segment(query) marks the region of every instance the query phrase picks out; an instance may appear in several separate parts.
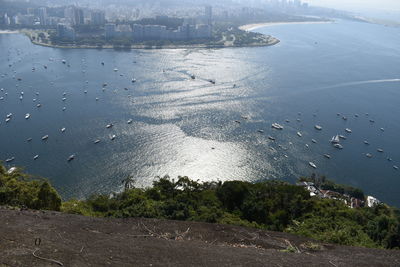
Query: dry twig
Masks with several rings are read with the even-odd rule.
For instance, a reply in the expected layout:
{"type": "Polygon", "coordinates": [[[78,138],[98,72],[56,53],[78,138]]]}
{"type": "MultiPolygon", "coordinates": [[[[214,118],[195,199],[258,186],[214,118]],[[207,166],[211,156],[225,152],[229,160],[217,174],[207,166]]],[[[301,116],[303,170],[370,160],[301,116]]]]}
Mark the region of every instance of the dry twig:
{"type": "Polygon", "coordinates": [[[35,249],[37,250],[33,251],[32,255],[36,258],[47,261],[57,264],[61,266],[64,266],[62,265],[64,264],[59,261],[53,259],[41,257],[37,255],[35,255],[36,252],[40,250],[41,249],[35,249]]]}

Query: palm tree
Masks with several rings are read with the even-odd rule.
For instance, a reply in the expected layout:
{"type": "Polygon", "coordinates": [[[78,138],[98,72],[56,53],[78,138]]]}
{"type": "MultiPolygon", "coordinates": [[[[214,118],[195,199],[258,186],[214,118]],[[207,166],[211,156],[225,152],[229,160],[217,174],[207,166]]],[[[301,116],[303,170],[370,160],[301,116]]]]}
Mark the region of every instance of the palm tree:
{"type": "Polygon", "coordinates": [[[124,190],[126,191],[130,189],[134,188],[135,179],[134,181],[133,176],[128,176],[128,177],[123,180],[122,179],[122,183],[124,186],[124,190]]]}

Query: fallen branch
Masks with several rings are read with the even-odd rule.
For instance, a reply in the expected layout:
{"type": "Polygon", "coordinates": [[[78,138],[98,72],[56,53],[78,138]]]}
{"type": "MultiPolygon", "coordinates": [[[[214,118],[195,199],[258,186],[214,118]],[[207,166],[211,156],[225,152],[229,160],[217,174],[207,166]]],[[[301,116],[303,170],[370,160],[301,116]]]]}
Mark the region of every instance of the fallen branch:
{"type": "Polygon", "coordinates": [[[339,267],[331,261],[329,261],[330,264],[336,267],[339,267]]]}
{"type": "Polygon", "coordinates": [[[36,249],[32,254],[34,257],[39,259],[51,262],[57,264],[61,266],[64,266],[62,265],[64,264],[59,261],[53,259],[41,257],[37,255],[35,255],[36,252],[40,250],[41,249],[36,249]]]}

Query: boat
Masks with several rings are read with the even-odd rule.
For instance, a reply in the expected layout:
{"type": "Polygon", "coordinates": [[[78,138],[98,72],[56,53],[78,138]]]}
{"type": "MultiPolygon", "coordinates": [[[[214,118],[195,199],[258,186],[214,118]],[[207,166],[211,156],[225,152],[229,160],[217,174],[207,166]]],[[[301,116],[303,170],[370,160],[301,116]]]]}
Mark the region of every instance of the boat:
{"type": "Polygon", "coordinates": [[[338,149],[343,149],[343,146],[341,144],[337,143],[333,145],[335,146],[334,147],[338,149]]]}
{"type": "Polygon", "coordinates": [[[23,100],[23,96],[22,95],[18,98],[21,100],[23,100]]]}
{"type": "Polygon", "coordinates": [[[387,156],[387,160],[390,162],[394,161],[393,160],[392,158],[388,157],[387,156]]]}
{"type": "Polygon", "coordinates": [[[268,139],[273,141],[277,140],[273,137],[271,136],[268,136],[268,139]]]}
{"type": "Polygon", "coordinates": [[[133,120],[131,119],[130,118],[127,122],[127,124],[132,124],[133,120]]]}
{"type": "Polygon", "coordinates": [[[310,140],[312,141],[312,143],[316,144],[318,142],[314,139],[310,140]]]}
{"type": "Polygon", "coordinates": [[[396,170],[399,170],[399,167],[395,165],[392,167],[396,170]]]}
{"type": "Polygon", "coordinates": [[[4,97],[0,97],[0,100],[4,100],[4,97]]]}
{"type": "Polygon", "coordinates": [[[271,127],[278,130],[283,130],[283,126],[277,123],[273,123],[271,127]]]}
{"type": "Polygon", "coordinates": [[[27,142],[30,142],[34,139],[30,138],[29,138],[28,137],[27,142]]]}
{"type": "Polygon", "coordinates": [[[105,126],[107,127],[105,128],[109,129],[113,127],[114,125],[111,123],[105,126]]]}
{"type": "Polygon", "coordinates": [[[40,108],[42,106],[39,102],[39,104],[37,104],[37,107],[40,108]]]}
{"type": "Polygon", "coordinates": [[[137,82],[135,81],[137,80],[133,78],[131,81],[133,83],[137,82]]]}
{"type": "Polygon", "coordinates": [[[12,157],[7,159],[4,161],[7,163],[9,163],[15,160],[15,157],[12,157]]]}
{"type": "Polygon", "coordinates": [[[212,84],[215,84],[217,82],[215,80],[211,79],[208,81],[212,84]]]}
{"type": "Polygon", "coordinates": [[[376,150],[379,152],[382,153],[384,152],[384,150],[380,148],[376,150]]]}
{"type": "Polygon", "coordinates": [[[112,140],[115,140],[116,136],[117,135],[113,135],[109,138],[112,140]]]}
{"type": "Polygon", "coordinates": [[[39,157],[39,155],[36,155],[32,158],[35,160],[37,160],[39,157]]]}
{"type": "Polygon", "coordinates": [[[66,60],[62,60],[62,63],[65,64],[66,64],[66,60]]]}
{"type": "Polygon", "coordinates": [[[307,144],[305,144],[306,148],[309,148],[309,145],[307,144]]]}
{"type": "Polygon", "coordinates": [[[192,74],[190,75],[191,79],[195,80],[194,79],[196,78],[194,74],[192,74]]]}
{"type": "Polygon", "coordinates": [[[100,143],[100,140],[98,139],[94,141],[94,144],[96,144],[100,143]]]}
{"type": "Polygon", "coordinates": [[[11,118],[13,114],[11,113],[10,113],[6,115],[6,118],[11,118]]]}
{"type": "Polygon", "coordinates": [[[5,122],[7,123],[8,122],[12,119],[10,118],[6,118],[5,122]]]}
{"type": "Polygon", "coordinates": [[[42,140],[46,140],[50,137],[47,135],[46,135],[42,137],[42,140]]]}
{"type": "Polygon", "coordinates": [[[366,157],[371,158],[373,157],[372,154],[368,153],[367,152],[366,157]]]}
{"type": "Polygon", "coordinates": [[[288,119],[285,120],[286,123],[290,123],[290,120],[288,119]]]}
{"type": "Polygon", "coordinates": [[[116,68],[114,68],[114,72],[117,72],[119,70],[116,68]]]}
{"type": "Polygon", "coordinates": [[[66,109],[66,107],[63,107],[62,110],[65,111],[66,109]]]}
{"type": "Polygon", "coordinates": [[[375,123],[375,121],[371,119],[369,120],[371,123],[375,123]]]}
{"type": "Polygon", "coordinates": [[[318,130],[322,130],[322,127],[319,125],[315,125],[315,129],[318,130]]]}
{"type": "Polygon", "coordinates": [[[384,128],[380,128],[380,129],[383,133],[385,130],[384,128]]]}
{"type": "Polygon", "coordinates": [[[328,159],[331,159],[331,156],[328,154],[324,154],[324,157],[328,159]]]}
{"type": "Polygon", "coordinates": [[[366,145],[370,145],[370,143],[369,142],[365,140],[364,143],[366,145]]]}
{"type": "Polygon", "coordinates": [[[302,134],[299,132],[297,132],[297,135],[300,137],[302,137],[302,134]]]}
{"type": "Polygon", "coordinates": [[[256,132],[260,133],[264,133],[264,131],[263,130],[259,130],[256,132]]]}
{"type": "Polygon", "coordinates": [[[65,126],[64,128],[61,128],[61,132],[64,133],[66,130],[65,126]]]}
{"type": "Polygon", "coordinates": [[[100,64],[104,66],[106,64],[104,62],[100,62],[102,63],[100,64]]]}
{"type": "Polygon", "coordinates": [[[234,121],[239,124],[241,123],[241,121],[237,120],[234,121]]]}
{"type": "Polygon", "coordinates": [[[29,119],[31,115],[28,113],[25,115],[25,119],[29,119]]]}
{"type": "Polygon", "coordinates": [[[311,162],[309,162],[309,164],[312,168],[316,169],[317,167],[315,163],[311,162]]]}
{"type": "Polygon", "coordinates": [[[67,100],[64,96],[62,99],[62,101],[66,101],[67,100]]]}
{"type": "Polygon", "coordinates": [[[69,162],[75,159],[75,155],[70,155],[68,159],[66,160],[69,162]]]}
{"type": "Polygon", "coordinates": [[[347,139],[347,137],[343,135],[339,135],[339,138],[345,140],[347,139]]]}
{"type": "Polygon", "coordinates": [[[336,135],[335,137],[334,135],[330,141],[332,144],[336,144],[340,143],[340,140],[339,135],[336,135]]]}
{"type": "Polygon", "coordinates": [[[343,116],[342,119],[346,121],[347,119],[347,117],[343,116]]]}
{"type": "Polygon", "coordinates": [[[84,93],[87,94],[87,90],[85,90],[84,93]]]}
{"type": "Polygon", "coordinates": [[[352,133],[352,130],[348,128],[347,128],[344,130],[348,133],[352,133]]]}

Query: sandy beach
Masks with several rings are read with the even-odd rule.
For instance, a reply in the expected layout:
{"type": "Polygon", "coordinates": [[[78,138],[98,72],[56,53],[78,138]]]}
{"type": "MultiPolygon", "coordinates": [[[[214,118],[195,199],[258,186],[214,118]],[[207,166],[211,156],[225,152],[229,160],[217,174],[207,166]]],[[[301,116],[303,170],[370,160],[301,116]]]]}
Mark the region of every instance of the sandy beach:
{"type": "Polygon", "coordinates": [[[262,23],[250,24],[244,25],[239,27],[239,29],[246,31],[252,31],[256,29],[264,27],[280,25],[293,24],[318,24],[333,23],[333,21],[306,21],[302,22],[270,22],[262,23]]]}
{"type": "Polygon", "coordinates": [[[0,34],[9,34],[18,33],[18,31],[14,31],[4,30],[0,30],[0,34]]]}

